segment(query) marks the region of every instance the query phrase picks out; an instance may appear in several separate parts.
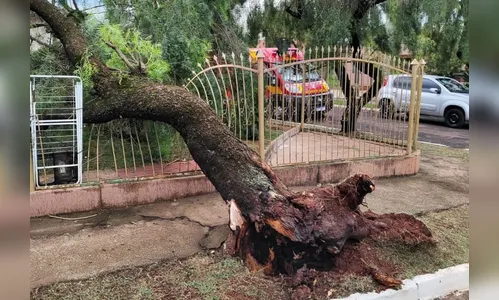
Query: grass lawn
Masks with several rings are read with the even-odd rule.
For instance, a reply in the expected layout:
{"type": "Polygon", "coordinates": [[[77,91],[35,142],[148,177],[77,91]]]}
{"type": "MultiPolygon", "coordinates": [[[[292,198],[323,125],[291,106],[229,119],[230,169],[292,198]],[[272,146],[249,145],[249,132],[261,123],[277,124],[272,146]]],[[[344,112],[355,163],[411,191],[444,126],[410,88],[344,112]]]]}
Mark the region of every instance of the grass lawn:
{"type": "MultiPolygon", "coordinates": [[[[270,131],[270,127],[265,127],[264,138],[265,136],[264,144],[266,148],[274,139],[275,139],[281,135],[284,131],[284,129],[273,126],[270,131]]],[[[244,141],[249,147],[258,152],[259,142],[258,140],[252,141],[254,140],[244,140],[244,141]]]]}
{"type": "Polygon", "coordinates": [[[462,149],[453,148],[423,143],[418,143],[418,148],[421,150],[421,154],[425,156],[441,157],[445,157],[454,158],[464,162],[469,162],[469,151],[462,149]]]}

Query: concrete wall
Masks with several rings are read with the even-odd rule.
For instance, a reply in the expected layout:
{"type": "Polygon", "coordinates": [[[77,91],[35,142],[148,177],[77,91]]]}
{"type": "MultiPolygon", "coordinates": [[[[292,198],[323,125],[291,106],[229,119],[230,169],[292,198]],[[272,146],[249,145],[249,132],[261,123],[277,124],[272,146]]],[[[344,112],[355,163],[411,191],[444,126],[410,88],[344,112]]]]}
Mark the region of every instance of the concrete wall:
{"type": "MultiPolygon", "coordinates": [[[[88,211],[104,208],[113,208],[144,204],[160,201],[165,201],[215,192],[215,188],[204,175],[175,178],[166,178],[113,184],[105,183],[94,186],[39,190],[30,193],[30,205],[31,217],[88,211]]],[[[365,173],[375,178],[416,174],[419,170],[419,151],[410,155],[395,157],[388,157],[372,159],[362,159],[338,162],[318,163],[274,168],[275,173],[289,186],[314,185],[321,183],[335,183],[350,175],[357,173],[365,173]]]]}

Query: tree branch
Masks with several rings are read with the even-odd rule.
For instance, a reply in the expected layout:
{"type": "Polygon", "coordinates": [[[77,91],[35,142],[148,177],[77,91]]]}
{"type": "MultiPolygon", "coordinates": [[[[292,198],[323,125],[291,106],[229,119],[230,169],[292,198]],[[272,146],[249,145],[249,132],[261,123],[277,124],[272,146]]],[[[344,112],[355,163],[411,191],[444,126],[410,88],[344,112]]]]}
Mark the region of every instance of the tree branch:
{"type": "MultiPolygon", "coordinates": [[[[350,44],[353,48],[352,56],[357,56],[357,55],[361,48],[361,42],[359,32],[359,24],[369,10],[377,5],[387,1],[388,0],[360,0],[352,15],[350,23],[350,44]]],[[[353,99],[350,90],[350,80],[346,80],[345,81],[346,85],[344,90],[342,86],[343,92],[348,100],[346,109],[344,111],[341,122],[342,122],[342,131],[346,132],[355,131],[355,124],[362,107],[367,103],[367,96],[362,98],[361,103],[358,103],[359,99],[353,99]]],[[[379,81],[374,78],[375,82],[368,92],[372,92],[372,89],[375,89],[375,85],[379,85],[379,81]]],[[[340,78],[340,74],[337,72],[338,78],[340,78]]],[[[348,75],[344,77],[348,79],[348,75]]]]}
{"type": "Polygon", "coordinates": [[[72,1],[76,11],[80,11],[79,6],[78,8],[77,2],[78,1],[74,0],[72,1]]]}
{"type": "Polygon", "coordinates": [[[108,46],[115,51],[120,58],[130,70],[132,72],[137,72],[137,66],[131,63],[125,55],[112,43],[108,41],[103,40],[104,43],[108,46]]]}
{"type": "Polygon", "coordinates": [[[285,11],[286,12],[292,16],[298,19],[302,19],[305,10],[305,6],[308,5],[304,2],[307,0],[300,0],[296,1],[298,2],[297,6],[296,11],[294,11],[291,9],[291,5],[286,6],[285,11]]]}
{"type": "Polygon", "coordinates": [[[302,13],[293,11],[290,6],[288,6],[285,8],[285,12],[286,12],[292,16],[293,17],[298,19],[302,19],[302,13]]]}
{"type": "Polygon", "coordinates": [[[138,70],[140,73],[145,74],[147,73],[147,69],[145,65],[142,62],[141,57],[139,53],[137,53],[138,57],[138,70]]]}
{"type": "Polygon", "coordinates": [[[46,22],[52,29],[55,35],[62,43],[69,61],[75,66],[79,63],[84,55],[86,50],[85,46],[86,46],[85,40],[77,24],[72,19],[68,19],[62,11],[52,4],[45,0],[30,0],[30,10],[34,12],[46,22]]]}

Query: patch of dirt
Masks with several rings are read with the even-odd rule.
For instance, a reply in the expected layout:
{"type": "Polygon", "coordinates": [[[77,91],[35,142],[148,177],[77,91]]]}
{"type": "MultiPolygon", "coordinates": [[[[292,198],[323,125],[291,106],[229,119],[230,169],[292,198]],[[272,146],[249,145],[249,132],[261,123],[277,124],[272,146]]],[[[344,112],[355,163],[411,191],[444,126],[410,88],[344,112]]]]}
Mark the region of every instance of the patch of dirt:
{"type": "Polygon", "coordinates": [[[469,191],[469,151],[433,145],[421,144],[420,146],[422,153],[420,158],[421,162],[421,167],[419,175],[429,175],[428,178],[435,178],[434,180],[430,180],[430,183],[436,183],[445,189],[454,192],[454,191],[468,193],[469,191]]]}
{"type": "Polygon", "coordinates": [[[425,244],[434,244],[433,235],[427,226],[422,222],[414,217],[414,216],[402,213],[392,213],[379,215],[372,212],[373,211],[368,211],[363,215],[368,219],[373,221],[377,226],[372,230],[370,237],[377,241],[385,241],[396,242],[411,246],[415,246],[425,244]]]}
{"type": "Polygon", "coordinates": [[[333,269],[329,271],[315,273],[314,270],[309,270],[308,278],[299,273],[292,277],[286,279],[287,284],[292,287],[297,286],[297,284],[305,284],[312,288],[311,296],[315,299],[326,299],[332,296],[345,295],[351,291],[344,292],[341,287],[345,282],[349,286],[353,286],[354,290],[361,289],[368,289],[365,291],[375,290],[380,291],[387,288],[372,280],[372,270],[375,269],[380,273],[390,277],[396,277],[399,272],[396,265],[386,260],[380,258],[376,248],[371,245],[372,241],[367,240],[358,243],[350,242],[346,244],[342,251],[336,256],[333,269]],[[305,277],[305,280],[297,280],[297,277],[301,278],[305,277]],[[360,283],[361,287],[356,284],[360,283]]]}

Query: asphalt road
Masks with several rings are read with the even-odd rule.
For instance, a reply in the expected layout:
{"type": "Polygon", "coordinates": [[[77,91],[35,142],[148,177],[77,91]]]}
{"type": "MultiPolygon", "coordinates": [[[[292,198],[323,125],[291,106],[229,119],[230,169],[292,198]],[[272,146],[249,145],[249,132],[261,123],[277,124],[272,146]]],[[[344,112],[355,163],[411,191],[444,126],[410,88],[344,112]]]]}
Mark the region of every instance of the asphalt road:
{"type": "MultiPolygon", "coordinates": [[[[420,121],[420,125],[418,139],[420,141],[441,144],[454,148],[469,149],[469,127],[457,129],[447,127],[444,123],[426,120],[423,117],[420,121]]],[[[390,138],[397,137],[407,138],[408,122],[399,119],[389,120],[379,118],[377,110],[368,110],[362,112],[357,125],[359,130],[364,131],[371,132],[390,138]]],[[[340,122],[343,111],[342,109],[336,109],[328,113],[328,117],[321,125],[331,126],[334,121],[334,127],[341,127],[340,122]]]]}

